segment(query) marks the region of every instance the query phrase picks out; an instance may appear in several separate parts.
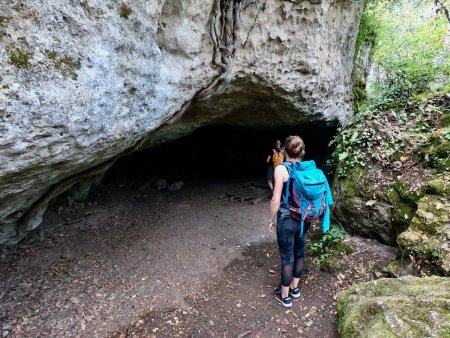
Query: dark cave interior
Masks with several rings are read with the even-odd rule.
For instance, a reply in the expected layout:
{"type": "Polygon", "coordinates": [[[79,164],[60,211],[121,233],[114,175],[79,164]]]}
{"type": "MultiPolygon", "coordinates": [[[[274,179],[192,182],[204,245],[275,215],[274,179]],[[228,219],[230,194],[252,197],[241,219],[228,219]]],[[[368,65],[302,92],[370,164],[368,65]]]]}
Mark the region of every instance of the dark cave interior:
{"type": "Polygon", "coordinates": [[[337,125],[329,125],[323,122],[316,122],[297,126],[265,128],[261,129],[226,125],[211,125],[200,128],[191,134],[160,146],[139,151],[118,160],[116,164],[107,172],[104,182],[113,181],[121,181],[126,178],[135,177],[152,177],[165,178],[170,181],[181,180],[185,181],[194,178],[221,179],[234,178],[265,180],[267,167],[266,160],[277,139],[284,143],[285,138],[290,135],[298,135],[302,137],[306,146],[306,153],[305,160],[315,160],[318,167],[328,173],[326,162],[330,155],[329,143],[335,134],[337,125]]]}

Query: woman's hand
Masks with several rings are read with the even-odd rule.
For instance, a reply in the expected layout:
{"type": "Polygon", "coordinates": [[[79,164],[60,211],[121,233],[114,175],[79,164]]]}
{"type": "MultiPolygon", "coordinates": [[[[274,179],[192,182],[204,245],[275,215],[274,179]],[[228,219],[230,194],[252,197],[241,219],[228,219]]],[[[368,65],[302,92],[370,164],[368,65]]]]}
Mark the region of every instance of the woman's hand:
{"type": "Polygon", "coordinates": [[[276,224],[272,221],[270,221],[268,225],[268,228],[269,232],[274,233],[276,228],[276,224]]]}

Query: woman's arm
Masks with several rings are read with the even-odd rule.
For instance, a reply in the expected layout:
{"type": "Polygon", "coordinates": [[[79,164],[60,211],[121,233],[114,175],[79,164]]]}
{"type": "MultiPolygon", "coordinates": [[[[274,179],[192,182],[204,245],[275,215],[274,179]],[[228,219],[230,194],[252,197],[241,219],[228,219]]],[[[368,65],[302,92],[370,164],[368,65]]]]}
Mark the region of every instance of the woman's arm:
{"type": "Polygon", "coordinates": [[[282,191],[283,187],[284,179],[287,174],[287,170],[285,166],[280,165],[275,168],[274,175],[274,181],[275,181],[272,199],[270,204],[269,223],[268,227],[270,232],[274,232],[275,225],[274,220],[279,208],[280,204],[282,191]]]}

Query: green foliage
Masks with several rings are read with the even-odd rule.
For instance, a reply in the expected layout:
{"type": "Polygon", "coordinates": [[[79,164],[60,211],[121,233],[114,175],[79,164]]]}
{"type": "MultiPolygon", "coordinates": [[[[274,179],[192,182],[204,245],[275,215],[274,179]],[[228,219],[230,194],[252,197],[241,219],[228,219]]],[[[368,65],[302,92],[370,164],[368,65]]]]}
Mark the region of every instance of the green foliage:
{"type": "Polygon", "coordinates": [[[352,98],[353,106],[355,113],[359,111],[360,110],[360,106],[367,98],[366,83],[358,76],[354,74],[353,73],[352,98]]]}
{"type": "Polygon", "coordinates": [[[132,9],[126,5],[127,4],[122,3],[119,9],[119,13],[120,17],[121,17],[127,20],[132,13],[132,9]]]}
{"type": "Polygon", "coordinates": [[[384,166],[389,165],[396,161],[401,161],[402,157],[416,157],[417,162],[421,162],[425,156],[421,151],[434,144],[433,139],[439,135],[439,141],[429,152],[430,162],[434,167],[445,169],[440,163],[448,156],[448,143],[442,141],[446,134],[434,132],[443,118],[447,115],[450,103],[449,94],[430,94],[427,98],[420,97],[415,100],[407,97],[402,97],[397,91],[382,97],[365,107],[346,124],[339,128],[336,137],[329,143],[335,147],[332,160],[338,169],[338,175],[343,178],[358,167],[365,167],[371,162],[377,162],[384,166]]]}
{"type": "Polygon", "coordinates": [[[32,55],[32,53],[24,51],[19,48],[15,48],[17,49],[10,50],[9,53],[9,63],[13,65],[18,68],[27,69],[31,67],[30,58],[32,55]]]}
{"type": "Polygon", "coordinates": [[[387,1],[379,1],[369,11],[370,15],[375,16],[379,23],[376,27],[376,41],[374,49],[375,82],[372,88],[374,96],[381,95],[387,90],[395,89],[408,95],[425,91],[431,89],[438,89],[447,84],[450,73],[450,54],[445,50],[444,43],[447,32],[447,25],[446,18],[441,15],[436,15],[433,3],[429,1],[410,0],[412,1],[399,1],[387,8],[387,1]]]}
{"type": "Polygon", "coordinates": [[[323,235],[319,241],[313,243],[308,247],[313,255],[316,256],[316,265],[322,265],[325,261],[328,258],[332,255],[333,251],[348,251],[348,248],[346,246],[342,246],[342,240],[346,233],[345,231],[337,226],[333,225],[327,233],[323,235]]]}
{"type": "Polygon", "coordinates": [[[376,42],[377,34],[378,29],[379,31],[379,23],[376,16],[374,12],[367,9],[363,14],[361,18],[358,35],[355,46],[354,61],[357,58],[361,45],[366,42],[369,42],[373,44],[376,42]]]}

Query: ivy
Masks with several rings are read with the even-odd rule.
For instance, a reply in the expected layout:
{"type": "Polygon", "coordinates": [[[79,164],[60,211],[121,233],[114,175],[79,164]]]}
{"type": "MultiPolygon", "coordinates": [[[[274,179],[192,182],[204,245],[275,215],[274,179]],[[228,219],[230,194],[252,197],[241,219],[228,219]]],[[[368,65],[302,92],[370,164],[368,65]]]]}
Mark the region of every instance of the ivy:
{"type": "MultiPolygon", "coordinates": [[[[309,247],[310,252],[316,257],[315,261],[316,265],[321,266],[328,257],[335,251],[340,251],[342,248],[342,241],[346,233],[346,231],[335,225],[332,225],[329,231],[325,234],[322,237],[319,241],[312,243],[309,247]]],[[[346,247],[344,251],[350,250],[346,247]]]]}
{"type": "MultiPolygon", "coordinates": [[[[397,92],[392,92],[390,95],[386,95],[365,107],[346,124],[339,128],[336,136],[329,144],[335,148],[332,157],[332,163],[338,169],[337,173],[339,177],[346,177],[354,167],[365,167],[372,162],[386,166],[410,156],[420,156],[418,151],[433,140],[433,131],[444,115],[449,113],[450,97],[444,93],[431,94],[427,97],[421,96],[414,99],[402,96],[397,92]]],[[[449,131],[443,133],[443,138],[447,138],[449,131]]]]}

